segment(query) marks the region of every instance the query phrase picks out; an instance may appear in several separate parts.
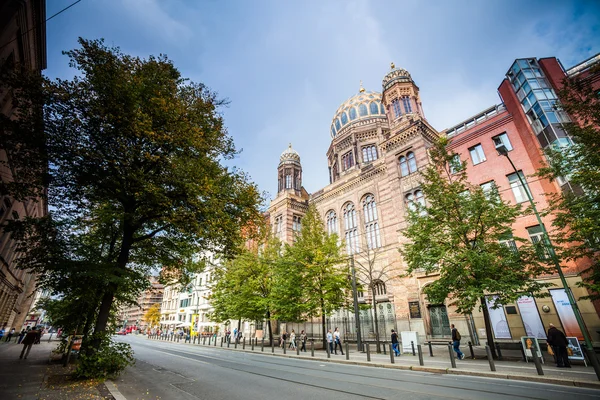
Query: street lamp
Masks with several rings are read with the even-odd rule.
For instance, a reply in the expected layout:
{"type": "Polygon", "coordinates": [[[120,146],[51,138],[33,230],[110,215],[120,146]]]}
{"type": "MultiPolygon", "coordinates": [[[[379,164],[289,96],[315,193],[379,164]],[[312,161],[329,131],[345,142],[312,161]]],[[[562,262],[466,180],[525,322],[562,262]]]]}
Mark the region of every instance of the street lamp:
{"type": "Polygon", "coordinates": [[[600,381],[600,370],[591,339],[585,325],[576,301],[569,287],[564,275],[559,261],[547,231],[536,208],[535,204],[526,184],[525,180],[518,171],[508,154],[508,150],[504,144],[497,144],[495,141],[496,149],[499,154],[507,158],[516,174],[525,192],[542,232],[544,242],[549,252],[554,265],[557,271],[568,298],[581,332],[582,332],[589,357],[598,378],[600,381]]]}
{"type": "Polygon", "coordinates": [[[350,259],[352,278],[352,282],[353,302],[354,308],[355,320],[357,339],[357,346],[358,352],[362,350],[361,330],[360,317],[358,303],[357,287],[356,282],[355,270],[354,261],[354,257],[355,256],[351,255],[350,259]]]}

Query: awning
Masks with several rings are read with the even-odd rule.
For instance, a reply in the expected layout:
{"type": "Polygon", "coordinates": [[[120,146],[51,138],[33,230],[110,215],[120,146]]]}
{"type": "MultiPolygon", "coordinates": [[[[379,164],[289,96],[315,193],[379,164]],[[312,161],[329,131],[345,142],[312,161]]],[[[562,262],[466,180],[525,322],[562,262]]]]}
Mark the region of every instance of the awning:
{"type": "Polygon", "coordinates": [[[190,327],[191,325],[191,323],[187,322],[183,322],[175,326],[176,328],[183,327],[190,327]]]}

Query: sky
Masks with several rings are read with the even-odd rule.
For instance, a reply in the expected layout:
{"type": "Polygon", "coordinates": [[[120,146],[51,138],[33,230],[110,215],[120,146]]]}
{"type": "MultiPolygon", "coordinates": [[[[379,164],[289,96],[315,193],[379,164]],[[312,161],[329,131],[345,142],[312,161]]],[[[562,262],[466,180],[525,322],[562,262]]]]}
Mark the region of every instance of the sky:
{"type": "MultiPolygon", "coordinates": [[[[381,92],[381,82],[391,63],[408,70],[419,88],[425,116],[433,127],[442,131],[501,101],[496,91],[514,58],[555,56],[568,68],[600,52],[600,1],[508,0],[499,1],[395,0],[238,0],[84,0],[47,22],[48,77],[69,79],[75,75],[62,51],[77,48],[77,37],[89,39],[105,38],[107,44],[119,46],[123,52],[142,57],[165,53],[186,78],[205,84],[230,103],[222,111],[228,131],[241,152],[232,163],[249,174],[255,183],[272,198],[276,195],[278,158],[290,142],[300,155],[303,169],[303,185],[310,194],[329,184],[326,153],[331,141],[330,126],[336,110],[346,99],[357,94],[361,79],[366,90],[381,92]]],[[[47,18],[76,0],[47,0],[47,18]]]]}

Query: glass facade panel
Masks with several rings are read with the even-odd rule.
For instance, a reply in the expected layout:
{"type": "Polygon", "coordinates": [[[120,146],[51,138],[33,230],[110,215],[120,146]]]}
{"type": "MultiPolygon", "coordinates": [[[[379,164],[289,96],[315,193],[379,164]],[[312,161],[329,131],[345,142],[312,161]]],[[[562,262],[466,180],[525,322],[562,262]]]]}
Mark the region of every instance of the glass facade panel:
{"type": "Polygon", "coordinates": [[[343,125],[347,124],[348,120],[347,115],[344,111],[341,116],[341,121],[342,125],[343,125]]]}
{"type": "Polygon", "coordinates": [[[357,118],[356,109],[353,107],[349,109],[349,116],[350,120],[353,120],[357,118]]]}

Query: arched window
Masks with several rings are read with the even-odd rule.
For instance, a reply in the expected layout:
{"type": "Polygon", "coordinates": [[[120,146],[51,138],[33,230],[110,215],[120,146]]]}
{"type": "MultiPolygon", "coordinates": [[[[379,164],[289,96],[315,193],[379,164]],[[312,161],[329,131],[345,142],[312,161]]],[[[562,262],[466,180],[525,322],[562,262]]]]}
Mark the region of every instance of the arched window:
{"type": "Polygon", "coordinates": [[[352,107],[349,110],[349,116],[350,120],[353,120],[357,118],[356,108],[352,107]]]}
{"type": "Polygon", "coordinates": [[[386,114],[385,109],[383,103],[381,103],[380,106],[380,113],[384,115],[386,114]]]}
{"type": "Polygon", "coordinates": [[[340,120],[336,118],[335,123],[335,125],[338,132],[341,129],[340,120]]]}
{"type": "Polygon", "coordinates": [[[418,189],[413,192],[411,192],[405,195],[405,202],[408,209],[412,211],[417,211],[417,205],[424,207],[425,205],[425,201],[423,193],[420,189],[418,189]]]}
{"type": "Polygon", "coordinates": [[[381,247],[381,242],[378,221],[376,202],[373,195],[367,195],[363,201],[363,211],[365,223],[365,228],[366,240],[368,248],[372,249],[381,247]]]}
{"type": "Polygon", "coordinates": [[[371,115],[375,114],[379,114],[379,108],[377,104],[378,103],[372,102],[370,104],[370,111],[371,115]]]}
{"type": "Polygon", "coordinates": [[[344,111],[341,116],[341,121],[342,125],[345,125],[348,121],[347,115],[344,111]]]}
{"type": "Polygon", "coordinates": [[[331,210],[326,214],[326,222],[328,234],[338,234],[337,219],[337,217],[335,211],[331,210]]]}
{"type": "Polygon", "coordinates": [[[368,114],[367,108],[365,104],[360,104],[359,107],[359,115],[362,116],[367,116],[368,114]]]}
{"type": "Polygon", "coordinates": [[[400,163],[401,173],[402,176],[406,176],[413,173],[417,171],[417,167],[416,160],[415,156],[413,152],[408,152],[405,156],[401,156],[399,159],[400,163]]]}
{"type": "Polygon", "coordinates": [[[292,189],[292,176],[290,172],[286,171],[285,180],[285,189],[292,189]]]}
{"type": "Polygon", "coordinates": [[[380,280],[376,280],[372,282],[373,291],[376,297],[379,296],[388,294],[387,293],[386,286],[384,282],[380,280]]]}
{"type": "Polygon", "coordinates": [[[344,237],[346,242],[347,252],[349,254],[354,254],[360,252],[359,246],[359,242],[357,224],[356,211],[354,205],[351,203],[347,203],[343,209],[344,223],[345,235],[344,237]]]}
{"type": "Polygon", "coordinates": [[[336,135],[336,131],[334,126],[332,125],[331,129],[332,137],[335,137],[336,135]]]}

